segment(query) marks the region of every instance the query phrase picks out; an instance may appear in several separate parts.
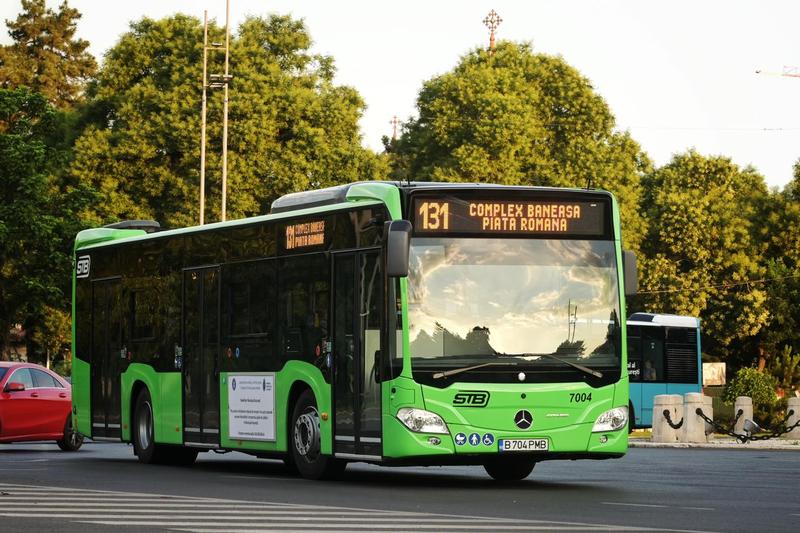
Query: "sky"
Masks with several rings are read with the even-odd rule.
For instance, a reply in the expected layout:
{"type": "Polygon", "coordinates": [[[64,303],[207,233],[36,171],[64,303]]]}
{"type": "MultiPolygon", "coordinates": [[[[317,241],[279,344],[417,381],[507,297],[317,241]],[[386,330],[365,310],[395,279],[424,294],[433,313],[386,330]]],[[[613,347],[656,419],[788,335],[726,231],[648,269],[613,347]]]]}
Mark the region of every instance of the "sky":
{"type": "MultiPolygon", "coordinates": [[[[657,166],[667,163],[673,155],[693,148],[704,155],[725,155],[741,166],[753,165],[772,187],[783,187],[792,177],[792,166],[800,157],[800,77],[779,76],[785,67],[800,67],[800,1],[690,0],[651,1],[631,0],[404,0],[400,2],[341,0],[231,0],[231,28],[235,28],[247,15],[287,14],[304,19],[314,42],[312,51],[332,56],[337,67],[336,83],[355,87],[368,105],[361,122],[364,144],[377,151],[382,150],[381,137],[392,134],[392,117],[403,121],[415,115],[416,96],[425,81],[452,70],[463,56],[477,47],[488,45],[488,29],[481,23],[492,8],[502,17],[496,38],[531,43],[535,52],[561,56],[585,75],[614,112],[618,130],[628,130],[657,166]]],[[[225,20],[225,0],[139,0],[132,2],[104,0],[69,0],[83,15],[77,34],[91,43],[91,52],[100,59],[132,22],[143,17],[160,18],[180,11],[202,19],[204,9],[222,25],[225,20]]],[[[0,19],[15,19],[21,5],[17,0],[1,0],[0,19]]],[[[3,32],[0,43],[7,44],[11,39],[3,32]]],[[[48,0],[48,6],[56,8],[60,0],[48,0]]]]}

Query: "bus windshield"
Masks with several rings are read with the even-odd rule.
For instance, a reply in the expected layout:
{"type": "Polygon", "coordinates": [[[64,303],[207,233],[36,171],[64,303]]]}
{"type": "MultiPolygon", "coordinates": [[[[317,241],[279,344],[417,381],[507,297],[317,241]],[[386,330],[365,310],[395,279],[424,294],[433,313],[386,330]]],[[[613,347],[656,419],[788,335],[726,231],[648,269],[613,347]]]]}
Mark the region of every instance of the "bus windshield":
{"type": "Polygon", "coordinates": [[[412,239],[408,285],[410,347],[413,370],[443,370],[494,361],[517,364],[496,365],[496,369],[541,368],[563,368],[564,364],[541,354],[550,354],[590,368],[619,367],[619,295],[614,242],[598,240],[469,238],[436,237],[412,239]]]}

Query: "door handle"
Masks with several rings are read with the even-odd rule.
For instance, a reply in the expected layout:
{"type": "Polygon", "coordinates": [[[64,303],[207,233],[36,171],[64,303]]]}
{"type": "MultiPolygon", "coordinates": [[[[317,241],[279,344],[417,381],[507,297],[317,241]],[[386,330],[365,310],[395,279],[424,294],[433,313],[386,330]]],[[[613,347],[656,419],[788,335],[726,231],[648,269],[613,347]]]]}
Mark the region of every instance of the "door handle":
{"type": "Polygon", "coordinates": [[[31,392],[31,397],[36,398],[38,398],[38,393],[34,392],[32,394],[31,392]]]}
{"type": "Polygon", "coordinates": [[[61,398],[65,398],[67,397],[66,393],[59,393],[59,397],[61,398]]]}

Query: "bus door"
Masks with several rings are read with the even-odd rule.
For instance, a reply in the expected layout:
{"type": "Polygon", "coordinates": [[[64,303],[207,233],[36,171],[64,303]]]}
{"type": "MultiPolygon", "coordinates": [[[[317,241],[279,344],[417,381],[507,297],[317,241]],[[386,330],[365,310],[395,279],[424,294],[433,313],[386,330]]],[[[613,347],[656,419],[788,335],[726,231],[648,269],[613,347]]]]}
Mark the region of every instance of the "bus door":
{"type": "Polygon", "coordinates": [[[665,372],[664,343],[664,327],[642,327],[641,343],[642,365],[642,425],[652,426],[653,420],[653,400],[656,395],[663,395],[667,393],[667,388],[665,372]]]}
{"type": "Polygon", "coordinates": [[[644,425],[642,418],[642,388],[641,384],[642,378],[641,328],[638,326],[633,326],[627,325],[627,346],[628,354],[627,365],[629,381],[629,398],[633,408],[631,423],[631,427],[644,425]]]}
{"type": "Polygon", "coordinates": [[[381,395],[380,356],[384,301],[384,287],[380,253],[376,251],[340,254],[334,255],[333,348],[333,368],[334,452],[336,456],[378,459],[382,458],[381,417],[381,395]]]}
{"type": "Polygon", "coordinates": [[[182,366],[184,413],[184,442],[190,444],[219,445],[219,313],[220,267],[201,268],[184,270],[183,291],[183,341],[182,366]]]}
{"type": "Polygon", "coordinates": [[[121,286],[119,277],[114,279],[98,280],[92,282],[92,347],[90,363],[92,438],[120,438],[121,432],[120,371],[123,361],[127,356],[127,348],[123,345],[122,332],[122,323],[121,286]]]}

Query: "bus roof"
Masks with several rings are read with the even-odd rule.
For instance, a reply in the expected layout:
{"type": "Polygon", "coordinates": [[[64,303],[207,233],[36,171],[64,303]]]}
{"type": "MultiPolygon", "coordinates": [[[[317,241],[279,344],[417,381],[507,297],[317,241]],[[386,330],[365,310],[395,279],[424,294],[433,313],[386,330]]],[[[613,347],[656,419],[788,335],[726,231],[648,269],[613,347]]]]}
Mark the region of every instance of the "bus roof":
{"type": "Polygon", "coordinates": [[[247,218],[183,228],[168,229],[149,233],[125,222],[81,231],[76,237],[74,250],[100,245],[122,240],[137,240],[143,238],[155,238],[187,232],[207,231],[224,227],[243,225],[271,219],[281,219],[302,210],[311,213],[318,212],[319,208],[342,206],[352,202],[365,201],[380,201],[388,206],[393,216],[399,215],[399,203],[397,213],[393,213],[392,204],[399,200],[398,190],[409,191],[420,189],[446,189],[453,190],[480,189],[513,191],[517,190],[591,193],[607,196],[613,196],[610,192],[599,189],[590,189],[503,185],[484,183],[418,182],[414,181],[361,181],[348,184],[287,194],[280,197],[273,202],[269,214],[247,218]]]}
{"type": "Polygon", "coordinates": [[[664,314],[658,314],[637,312],[631,315],[627,320],[627,324],[632,325],[655,326],[685,327],[692,328],[700,328],[700,321],[698,317],[664,314]]]}

